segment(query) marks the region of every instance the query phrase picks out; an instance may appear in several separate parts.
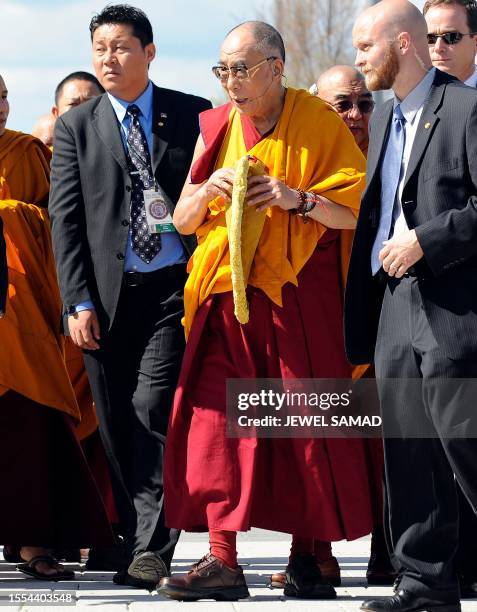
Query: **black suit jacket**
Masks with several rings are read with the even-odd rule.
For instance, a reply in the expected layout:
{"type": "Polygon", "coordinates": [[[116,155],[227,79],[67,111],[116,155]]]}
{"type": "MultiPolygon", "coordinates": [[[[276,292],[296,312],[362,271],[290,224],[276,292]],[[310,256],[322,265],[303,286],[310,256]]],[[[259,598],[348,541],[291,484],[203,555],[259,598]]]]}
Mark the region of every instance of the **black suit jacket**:
{"type": "Polygon", "coordinates": [[[8,272],[6,256],[6,246],[3,234],[3,222],[0,216],[0,312],[5,312],[8,286],[8,272]]]}
{"type": "MultiPolygon", "coordinates": [[[[456,79],[437,70],[429,97],[424,106],[410,158],[401,201],[408,228],[414,229],[424,253],[423,259],[415,265],[426,315],[437,342],[451,359],[464,359],[477,355],[477,91],[464,85],[456,79]]],[[[373,362],[379,317],[384,289],[371,275],[370,256],[380,217],[380,170],[393,109],[393,101],[389,100],[376,110],[371,122],[367,169],[367,187],[363,196],[351,257],[345,300],[345,338],[348,357],[353,364],[373,362]]]]}
{"type": "MultiPolygon", "coordinates": [[[[64,114],[56,121],[51,176],[51,187],[49,205],[54,250],[61,293],[66,312],[71,307],[89,299],[94,302],[102,328],[110,328],[114,319],[121,287],[129,226],[131,198],[131,182],[117,118],[108,97],[104,94],[64,114]]],[[[153,101],[153,125],[152,166],[156,178],[171,200],[171,215],[187,176],[199,130],[198,114],[211,107],[210,102],[202,98],[154,86],[153,101]]],[[[190,255],[195,247],[195,237],[181,236],[186,253],[190,255]]]]}

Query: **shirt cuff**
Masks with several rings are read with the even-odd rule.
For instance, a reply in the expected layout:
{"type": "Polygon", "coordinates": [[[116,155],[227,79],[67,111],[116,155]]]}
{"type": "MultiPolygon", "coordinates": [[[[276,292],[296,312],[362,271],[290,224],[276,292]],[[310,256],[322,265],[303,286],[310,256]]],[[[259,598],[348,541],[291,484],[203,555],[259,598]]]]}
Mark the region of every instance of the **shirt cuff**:
{"type": "Polygon", "coordinates": [[[76,313],[86,310],[95,310],[95,308],[93,302],[89,300],[89,301],[82,302],[75,306],[74,308],[76,313]]]}

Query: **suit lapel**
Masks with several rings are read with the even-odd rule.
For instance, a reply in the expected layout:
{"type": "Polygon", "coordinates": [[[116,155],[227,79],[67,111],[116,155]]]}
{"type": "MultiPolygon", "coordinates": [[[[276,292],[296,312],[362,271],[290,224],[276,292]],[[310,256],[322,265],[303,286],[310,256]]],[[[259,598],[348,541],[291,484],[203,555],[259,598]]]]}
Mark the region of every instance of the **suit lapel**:
{"type": "Polygon", "coordinates": [[[387,138],[391,117],[393,110],[393,103],[391,99],[383,105],[380,110],[380,115],[377,116],[373,122],[372,129],[372,141],[370,144],[369,151],[375,152],[370,156],[367,170],[368,180],[369,184],[374,177],[379,163],[379,161],[382,157],[384,148],[387,138]]]}
{"type": "Polygon", "coordinates": [[[121,136],[119,123],[113,108],[106,94],[103,94],[93,117],[93,125],[104,145],[108,148],[115,159],[122,168],[128,171],[127,161],[121,136]]]}
{"type": "Polygon", "coordinates": [[[167,148],[174,125],[176,117],[176,112],[174,108],[170,103],[169,97],[165,90],[159,88],[154,85],[153,94],[153,111],[152,134],[152,164],[154,176],[156,175],[158,167],[162,159],[167,148]]]}
{"type": "Polygon", "coordinates": [[[416,170],[425,151],[428,143],[439,120],[437,113],[441,105],[447,81],[441,78],[441,73],[437,71],[433,84],[432,84],[428,100],[423,109],[411,151],[406,175],[404,185],[405,186],[416,170]]]}

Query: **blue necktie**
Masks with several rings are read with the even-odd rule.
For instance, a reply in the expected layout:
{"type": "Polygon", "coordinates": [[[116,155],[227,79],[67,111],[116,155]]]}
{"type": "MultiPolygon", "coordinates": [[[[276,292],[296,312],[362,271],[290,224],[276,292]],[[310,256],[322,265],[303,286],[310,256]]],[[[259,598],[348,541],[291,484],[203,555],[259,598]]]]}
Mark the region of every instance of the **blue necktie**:
{"type": "Polygon", "coordinates": [[[371,267],[373,276],[378,272],[382,265],[379,259],[379,253],[383,247],[383,242],[388,239],[391,231],[393,220],[393,213],[401,171],[405,140],[405,132],[404,125],[405,119],[398,104],[394,110],[393,117],[388,138],[386,150],[381,169],[381,212],[379,225],[376,237],[371,254],[371,267]]]}
{"type": "Polygon", "coordinates": [[[131,206],[131,234],[133,251],[148,265],[161,249],[161,240],[159,234],[151,234],[148,227],[144,203],[143,190],[154,189],[154,179],[147,140],[139,120],[140,109],[134,104],[127,107],[127,113],[131,119],[130,127],[127,135],[128,153],[128,164],[132,181],[131,206]]]}

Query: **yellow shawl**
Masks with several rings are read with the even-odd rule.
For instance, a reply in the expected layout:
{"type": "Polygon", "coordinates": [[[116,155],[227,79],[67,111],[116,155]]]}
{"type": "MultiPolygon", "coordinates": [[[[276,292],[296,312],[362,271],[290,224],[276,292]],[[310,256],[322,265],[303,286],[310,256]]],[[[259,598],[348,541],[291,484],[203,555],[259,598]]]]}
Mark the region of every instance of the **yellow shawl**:
{"type": "MultiPolygon", "coordinates": [[[[350,208],[357,215],[362,191],[365,184],[365,161],[350,132],[334,110],[319,99],[302,90],[288,89],[282,114],[272,134],[264,138],[248,151],[245,147],[240,116],[234,108],[230,113],[228,129],[215,168],[231,167],[239,158],[248,153],[255,156],[267,166],[269,175],[277,178],[291,187],[322,194],[332,201],[350,208]]],[[[249,208],[244,215],[242,232],[244,271],[249,285],[262,289],[273,302],[282,306],[281,287],[288,282],[298,285],[297,276],[314,251],[319,240],[327,228],[318,222],[303,223],[302,219],[276,207],[268,208],[263,221],[260,214],[249,208]],[[261,233],[255,253],[247,252],[247,244],[255,241],[248,239],[258,228],[261,233]]],[[[197,310],[210,294],[231,291],[231,275],[226,220],[226,206],[222,198],[217,198],[209,203],[209,211],[203,224],[197,230],[198,246],[188,264],[189,277],[185,287],[185,331],[187,337],[197,310]]]]}

